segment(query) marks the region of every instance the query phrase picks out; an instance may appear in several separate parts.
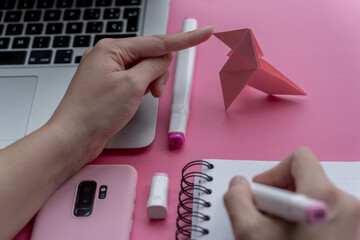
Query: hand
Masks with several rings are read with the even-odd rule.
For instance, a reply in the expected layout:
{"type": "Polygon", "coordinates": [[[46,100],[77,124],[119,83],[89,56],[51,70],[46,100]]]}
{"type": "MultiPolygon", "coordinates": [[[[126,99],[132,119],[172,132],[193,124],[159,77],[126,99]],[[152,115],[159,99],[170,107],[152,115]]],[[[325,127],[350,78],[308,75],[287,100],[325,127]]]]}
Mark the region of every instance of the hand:
{"type": "Polygon", "coordinates": [[[295,223],[291,223],[281,219],[265,215],[256,209],[251,193],[249,184],[244,177],[236,177],[232,179],[229,189],[224,198],[225,204],[232,224],[234,235],[237,240],[254,240],[258,239],[277,240],[293,240],[332,239],[336,240],[343,239],[360,239],[358,234],[360,227],[360,203],[358,199],[343,192],[336,188],[327,178],[320,164],[313,153],[308,148],[300,148],[284,159],[279,165],[255,177],[252,181],[269,185],[294,191],[323,201],[327,203],[329,208],[329,218],[327,223],[316,226],[312,226],[305,224],[295,223]]]}
{"type": "Polygon", "coordinates": [[[132,118],[139,106],[144,93],[150,91],[154,97],[160,97],[169,75],[168,68],[172,59],[172,52],[194,46],[205,41],[211,36],[212,27],[205,28],[186,33],[122,39],[104,39],[98,42],[95,47],[86,51],[63,99],[49,122],[52,126],[57,126],[67,145],[72,146],[72,139],[82,138],[84,149],[83,153],[89,153],[84,156],[85,162],[93,160],[102,150],[107,140],[122,128],[132,118]]]}

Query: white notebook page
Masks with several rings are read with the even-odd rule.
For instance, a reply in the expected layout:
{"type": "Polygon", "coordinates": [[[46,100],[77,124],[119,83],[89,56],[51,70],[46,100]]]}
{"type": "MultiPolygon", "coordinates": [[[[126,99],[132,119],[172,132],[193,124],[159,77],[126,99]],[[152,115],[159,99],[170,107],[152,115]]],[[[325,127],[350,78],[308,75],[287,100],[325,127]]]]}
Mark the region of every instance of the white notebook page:
{"type": "MultiPolygon", "coordinates": [[[[201,226],[209,230],[209,234],[201,236],[194,232],[191,239],[207,239],[211,240],[215,239],[230,240],[234,239],[230,222],[223,201],[223,195],[227,192],[229,183],[232,178],[237,175],[241,175],[245,177],[250,181],[252,177],[273,167],[279,163],[278,161],[266,161],[244,160],[225,160],[205,159],[214,165],[214,169],[208,169],[207,167],[203,167],[203,172],[213,177],[215,179],[211,182],[202,181],[202,185],[208,188],[212,189],[212,194],[208,195],[202,194],[201,197],[205,200],[211,202],[211,207],[207,208],[195,206],[198,211],[210,216],[210,221],[201,221],[194,218],[193,223],[201,226]]],[[[360,162],[321,162],[322,165],[329,179],[338,187],[344,191],[354,195],[360,199],[360,162]]],[[[199,193],[194,191],[194,195],[199,193]]],[[[195,179],[195,181],[199,181],[199,179],[195,179]]]]}

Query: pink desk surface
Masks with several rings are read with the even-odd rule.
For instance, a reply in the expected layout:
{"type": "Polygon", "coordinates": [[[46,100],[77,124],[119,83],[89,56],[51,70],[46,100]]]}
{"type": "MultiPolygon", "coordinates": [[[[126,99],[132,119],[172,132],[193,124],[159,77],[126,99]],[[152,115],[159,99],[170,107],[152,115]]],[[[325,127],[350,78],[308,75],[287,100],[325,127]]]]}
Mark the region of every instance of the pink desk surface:
{"type": "MultiPolygon", "coordinates": [[[[182,20],[186,17],[197,17],[200,27],[212,25],[216,32],[251,27],[264,53],[264,58],[277,68],[307,92],[308,96],[302,97],[270,97],[247,86],[226,113],[224,109],[218,73],[227,59],[228,48],[214,37],[198,47],[191,106],[191,113],[188,126],[188,137],[185,144],[181,149],[173,150],[169,149],[167,140],[174,69],[175,65],[170,66],[171,74],[168,84],[160,101],[158,122],[155,141],[147,148],[140,150],[105,150],[93,163],[98,164],[130,164],[136,168],[139,175],[133,227],[132,239],[174,239],[175,232],[176,212],[181,170],[186,163],[192,160],[206,158],[249,159],[280,160],[297,147],[305,145],[313,149],[321,161],[360,161],[360,14],[360,2],[355,0],[337,1],[322,0],[306,1],[269,0],[229,0],[225,1],[211,0],[173,0],[171,4],[168,33],[175,33],[181,30],[182,20]],[[155,172],[167,172],[170,180],[168,216],[166,220],[156,221],[149,220],[146,215],[146,204],[150,188],[151,178],[155,172]]],[[[30,239],[32,221],[17,237],[17,240],[30,239]]]]}

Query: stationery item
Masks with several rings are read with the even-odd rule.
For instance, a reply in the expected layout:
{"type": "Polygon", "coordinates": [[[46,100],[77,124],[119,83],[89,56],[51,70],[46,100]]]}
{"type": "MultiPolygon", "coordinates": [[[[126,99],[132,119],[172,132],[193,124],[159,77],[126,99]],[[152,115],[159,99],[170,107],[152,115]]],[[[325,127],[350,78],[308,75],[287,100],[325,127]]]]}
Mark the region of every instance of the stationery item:
{"type": "MultiPolygon", "coordinates": [[[[177,226],[176,239],[198,239],[202,240],[213,239],[234,239],[230,221],[223,202],[223,196],[227,192],[229,184],[232,178],[237,175],[241,175],[251,181],[252,177],[273,167],[279,163],[278,161],[232,160],[208,159],[210,160],[199,160],[193,161],[184,166],[182,172],[181,189],[179,195],[177,226]],[[203,168],[199,171],[200,166],[203,168]]],[[[339,188],[348,193],[352,194],[360,199],[360,177],[358,173],[360,166],[360,162],[321,162],[325,172],[331,181],[339,188]]]]}
{"type": "Polygon", "coordinates": [[[48,200],[38,213],[35,219],[31,240],[56,240],[65,239],[69,240],[84,239],[110,239],[129,240],[131,235],[132,221],[136,191],[137,177],[137,172],[132,166],[126,165],[87,165],[65,182],[48,200]]]}
{"type": "Polygon", "coordinates": [[[165,173],[157,173],[153,176],[152,180],[150,194],[147,205],[147,214],[149,218],[156,219],[162,219],[166,218],[167,214],[167,210],[168,204],[167,205],[168,197],[168,192],[169,182],[168,175],[165,173]]]}
{"type": "MultiPolygon", "coordinates": [[[[190,101],[194,67],[195,61],[195,57],[196,47],[192,47],[178,52],[174,82],[173,91],[170,122],[169,131],[168,135],[169,145],[173,147],[179,147],[183,145],[186,137],[186,131],[189,115],[190,101]]],[[[197,28],[197,23],[196,19],[192,18],[186,18],[183,22],[183,27],[182,31],[186,32],[194,30],[197,28]]]]}
{"type": "Polygon", "coordinates": [[[255,204],[258,209],[263,211],[290,221],[303,222],[310,224],[318,224],[323,223],[327,221],[328,211],[328,207],[325,202],[310,198],[304,195],[258,183],[252,182],[251,184],[251,188],[254,198],[255,204]]]}
{"type": "Polygon", "coordinates": [[[214,35],[232,49],[228,55],[230,57],[221,70],[219,74],[220,76],[223,95],[226,110],[228,109],[234,100],[246,85],[253,87],[268,94],[291,95],[307,95],[304,91],[270,64],[262,58],[263,54],[258,43],[255,38],[251,29],[240,29],[231,31],[214,33],[214,35]]]}

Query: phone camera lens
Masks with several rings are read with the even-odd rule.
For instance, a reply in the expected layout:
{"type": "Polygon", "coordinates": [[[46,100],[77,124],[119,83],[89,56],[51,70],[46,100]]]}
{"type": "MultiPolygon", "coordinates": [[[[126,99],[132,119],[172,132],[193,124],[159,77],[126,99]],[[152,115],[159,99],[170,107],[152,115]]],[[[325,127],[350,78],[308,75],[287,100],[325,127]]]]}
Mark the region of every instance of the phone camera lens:
{"type": "Polygon", "coordinates": [[[86,217],[91,215],[93,206],[96,189],[96,182],[94,181],[84,181],[79,184],[74,209],[74,215],[78,217],[86,217]]]}

